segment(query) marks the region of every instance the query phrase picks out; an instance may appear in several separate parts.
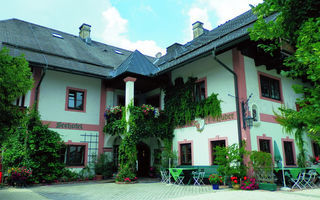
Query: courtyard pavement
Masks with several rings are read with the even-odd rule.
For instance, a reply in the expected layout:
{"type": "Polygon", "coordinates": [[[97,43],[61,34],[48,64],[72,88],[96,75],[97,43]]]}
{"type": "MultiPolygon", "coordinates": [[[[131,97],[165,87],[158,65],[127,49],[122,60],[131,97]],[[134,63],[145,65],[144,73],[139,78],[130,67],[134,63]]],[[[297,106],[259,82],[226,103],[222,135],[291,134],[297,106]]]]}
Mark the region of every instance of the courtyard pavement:
{"type": "Polygon", "coordinates": [[[12,187],[0,189],[0,200],[80,200],[136,200],[194,200],[210,200],[214,199],[227,200],[241,199],[242,200],[277,200],[275,199],[288,200],[292,199],[297,200],[320,200],[320,189],[314,189],[289,191],[280,191],[272,192],[259,190],[251,191],[247,191],[227,189],[212,190],[211,186],[185,186],[169,185],[157,182],[148,183],[126,184],[105,183],[97,182],[90,182],[88,183],[65,184],[42,186],[37,186],[26,188],[12,188],[12,187]]]}

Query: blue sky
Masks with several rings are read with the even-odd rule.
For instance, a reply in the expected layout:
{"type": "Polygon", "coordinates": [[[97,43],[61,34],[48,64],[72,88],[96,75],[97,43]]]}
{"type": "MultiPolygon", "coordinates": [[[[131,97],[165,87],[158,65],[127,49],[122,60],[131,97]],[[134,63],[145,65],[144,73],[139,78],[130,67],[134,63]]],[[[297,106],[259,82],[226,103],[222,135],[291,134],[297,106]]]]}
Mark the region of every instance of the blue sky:
{"type": "Polygon", "coordinates": [[[183,44],[192,40],[192,28],[191,24],[196,21],[202,21],[206,29],[212,29],[228,20],[229,20],[250,9],[249,4],[256,5],[263,0],[160,0],[72,0],[10,0],[1,6],[0,16],[0,20],[16,18],[69,33],[76,35],[79,33],[79,26],[83,23],[91,24],[91,38],[94,40],[131,50],[137,49],[146,54],[153,56],[159,51],[164,54],[167,47],[176,42],[183,44]]]}

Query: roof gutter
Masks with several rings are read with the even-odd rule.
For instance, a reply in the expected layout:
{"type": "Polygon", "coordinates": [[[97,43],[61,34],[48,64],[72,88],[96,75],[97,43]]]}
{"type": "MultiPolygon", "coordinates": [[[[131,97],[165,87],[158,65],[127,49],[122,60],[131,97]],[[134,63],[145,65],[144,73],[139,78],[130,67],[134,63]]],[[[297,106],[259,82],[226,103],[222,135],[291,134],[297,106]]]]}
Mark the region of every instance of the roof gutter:
{"type": "Polygon", "coordinates": [[[239,146],[241,149],[242,145],[241,127],[240,114],[240,104],[238,90],[238,78],[236,73],[232,70],[225,64],[219,59],[216,56],[216,48],[213,49],[212,53],[214,60],[229,72],[233,75],[234,79],[235,95],[236,110],[237,116],[237,120],[238,134],[238,138],[239,146]]]}

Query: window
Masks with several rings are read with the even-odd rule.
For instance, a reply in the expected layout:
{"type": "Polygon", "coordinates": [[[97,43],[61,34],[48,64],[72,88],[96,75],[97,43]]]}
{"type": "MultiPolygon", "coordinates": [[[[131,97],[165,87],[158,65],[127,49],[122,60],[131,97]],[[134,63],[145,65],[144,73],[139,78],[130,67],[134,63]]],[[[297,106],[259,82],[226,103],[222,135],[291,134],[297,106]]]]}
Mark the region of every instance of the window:
{"type": "Polygon", "coordinates": [[[205,99],[206,97],[206,87],[205,80],[203,80],[196,82],[195,85],[194,97],[196,102],[198,102],[205,99]]]}
{"type": "Polygon", "coordinates": [[[16,104],[17,106],[21,107],[25,107],[25,95],[22,96],[18,98],[17,97],[16,104]]]}
{"type": "Polygon", "coordinates": [[[181,165],[192,165],[191,143],[186,143],[188,144],[180,144],[180,153],[181,165]]]}
{"type": "Polygon", "coordinates": [[[84,92],[83,92],[72,90],[69,91],[68,102],[68,108],[70,109],[83,110],[84,98],[84,92]]]}
{"type": "Polygon", "coordinates": [[[280,85],[280,81],[276,79],[271,78],[266,76],[264,76],[260,74],[260,78],[261,92],[261,96],[264,97],[276,100],[281,101],[280,85]]]}
{"type": "Polygon", "coordinates": [[[62,161],[68,166],[84,166],[85,164],[85,150],[86,146],[84,145],[66,145],[66,147],[62,152],[62,161]]]}
{"type": "Polygon", "coordinates": [[[216,164],[215,161],[216,157],[215,152],[216,154],[216,148],[217,146],[224,147],[226,146],[226,144],[225,140],[214,140],[216,141],[211,141],[212,155],[212,163],[213,165],[216,164]]]}
{"type": "Polygon", "coordinates": [[[146,104],[151,105],[156,108],[160,108],[160,95],[157,95],[153,96],[146,98],[146,104]]]}
{"type": "Polygon", "coordinates": [[[268,153],[271,153],[270,142],[270,140],[263,139],[259,139],[260,151],[268,153]]]}
{"type": "Polygon", "coordinates": [[[67,87],[66,100],[65,110],[70,111],[85,112],[86,110],[86,90],[84,89],[80,89],[67,87]]]}
{"type": "Polygon", "coordinates": [[[286,165],[295,165],[294,157],[293,142],[289,141],[283,141],[284,149],[285,159],[286,165]]]}
{"type": "Polygon", "coordinates": [[[315,157],[320,156],[320,145],[314,142],[313,141],[313,145],[314,155],[315,157]]]}

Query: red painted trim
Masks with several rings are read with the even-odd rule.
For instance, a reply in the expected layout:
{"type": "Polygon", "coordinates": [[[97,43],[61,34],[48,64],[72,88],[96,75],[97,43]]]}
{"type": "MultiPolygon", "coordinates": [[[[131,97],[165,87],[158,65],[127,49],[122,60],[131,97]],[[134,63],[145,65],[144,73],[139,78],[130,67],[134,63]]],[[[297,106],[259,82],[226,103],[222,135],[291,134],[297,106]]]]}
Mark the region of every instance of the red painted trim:
{"type": "Polygon", "coordinates": [[[48,125],[49,128],[60,129],[74,130],[87,131],[99,131],[99,125],[89,124],[74,123],[66,122],[49,121],[42,120],[42,122],[44,125],[48,125]],[[57,128],[58,123],[68,124],[73,125],[81,125],[82,128],[77,127],[77,126],[73,128],[57,128]]]}
{"type": "Polygon", "coordinates": [[[72,142],[71,140],[67,140],[69,141],[64,143],[67,145],[80,145],[85,146],[85,152],[84,161],[84,165],[82,166],[67,166],[67,168],[83,168],[87,165],[88,155],[88,143],[72,142]]]}
{"type": "Polygon", "coordinates": [[[109,92],[114,92],[114,88],[106,88],[106,91],[109,92]]]}
{"type": "Polygon", "coordinates": [[[137,79],[133,77],[127,77],[122,80],[125,82],[129,82],[127,81],[135,82],[137,79]]]}
{"type": "Polygon", "coordinates": [[[98,152],[99,156],[102,152],[103,153],[104,142],[104,138],[105,134],[104,135],[103,129],[105,125],[105,120],[104,115],[106,104],[106,97],[107,93],[106,88],[106,84],[104,80],[101,80],[101,84],[100,101],[100,105],[99,128],[99,139],[98,152]]]}
{"type": "Polygon", "coordinates": [[[267,114],[260,113],[260,121],[272,123],[277,123],[277,124],[279,123],[275,120],[276,116],[267,114]]]}
{"type": "Polygon", "coordinates": [[[212,153],[212,147],[211,142],[214,141],[218,141],[223,140],[225,141],[225,145],[228,146],[228,138],[226,137],[221,137],[218,135],[214,138],[208,138],[208,146],[209,150],[208,148],[209,156],[209,165],[213,165],[212,156],[213,151],[212,153]]]}
{"type": "Polygon", "coordinates": [[[180,152],[181,154],[181,149],[180,144],[191,144],[191,150],[192,164],[193,167],[194,163],[194,151],[193,144],[193,140],[188,140],[184,139],[184,141],[178,141],[178,165],[181,165],[181,156],[180,152]]]}
{"type": "MultiPolygon", "coordinates": [[[[40,79],[41,79],[41,75],[42,69],[40,68],[33,67],[33,73],[34,85],[31,91],[30,98],[29,106],[30,108],[33,107],[33,106],[35,102],[35,98],[36,88],[39,83],[40,79]]],[[[40,95],[40,89],[39,87],[39,91],[38,95],[40,95]]],[[[39,97],[38,100],[39,102],[39,97]]]]}
{"type": "Polygon", "coordinates": [[[112,147],[110,148],[104,147],[103,150],[103,152],[113,152],[113,148],[112,147]]]}
{"type": "Polygon", "coordinates": [[[207,98],[208,97],[207,90],[208,92],[207,87],[207,77],[203,77],[198,79],[197,78],[196,83],[204,81],[205,83],[205,98],[207,98]]]}
{"type": "Polygon", "coordinates": [[[273,164],[274,162],[274,155],[273,146],[273,142],[272,137],[267,137],[266,134],[261,135],[263,136],[257,136],[257,141],[258,151],[261,151],[260,147],[260,143],[259,141],[260,139],[265,140],[269,140],[270,148],[270,149],[272,156],[273,164]]]}
{"type": "Polygon", "coordinates": [[[286,138],[281,138],[282,148],[283,158],[284,166],[287,167],[296,167],[297,165],[296,159],[296,155],[295,146],[294,139],[289,139],[288,135],[286,138]],[[286,160],[284,146],[284,142],[292,142],[293,155],[294,161],[295,164],[293,165],[288,165],[286,164],[286,160]]]}
{"type": "MultiPolygon", "coordinates": [[[[245,72],[244,57],[241,53],[240,51],[235,48],[232,49],[233,71],[237,74],[238,80],[238,91],[240,102],[238,103],[240,103],[239,107],[241,108],[241,101],[246,100],[247,98],[247,94],[246,81],[245,72]]],[[[241,129],[242,135],[242,139],[246,140],[246,150],[251,151],[252,149],[251,138],[250,133],[250,129],[248,128],[244,129],[243,127],[243,123],[242,114],[241,115],[240,113],[241,129]]],[[[241,112],[242,113],[242,109],[241,112]]]]}
{"type": "Polygon", "coordinates": [[[82,89],[70,87],[68,86],[66,89],[65,105],[65,111],[79,112],[83,112],[84,114],[86,111],[86,105],[87,91],[86,89],[82,89]],[[83,92],[84,94],[83,110],[72,109],[68,108],[68,102],[69,98],[68,100],[69,92],[70,90],[79,91],[79,92],[83,92]]]}
{"type": "Polygon", "coordinates": [[[258,71],[258,81],[259,87],[260,99],[261,99],[274,102],[278,103],[282,103],[284,102],[282,88],[282,83],[280,78],[274,76],[258,71]],[[265,97],[262,96],[261,87],[260,75],[274,79],[279,81],[280,96],[281,100],[281,101],[265,97]]]}
{"type": "MultiPolygon", "coordinates": [[[[205,122],[206,126],[208,124],[212,124],[219,123],[223,122],[236,120],[237,118],[236,112],[227,112],[229,113],[224,113],[220,116],[222,117],[217,118],[213,118],[210,116],[209,116],[205,118],[205,122]]],[[[195,126],[195,121],[191,121],[190,124],[188,124],[184,126],[180,127],[176,127],[175,129],[178,129],[191,127],[195,126]]]]}

